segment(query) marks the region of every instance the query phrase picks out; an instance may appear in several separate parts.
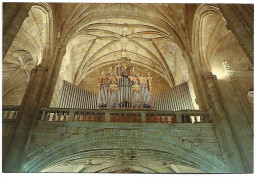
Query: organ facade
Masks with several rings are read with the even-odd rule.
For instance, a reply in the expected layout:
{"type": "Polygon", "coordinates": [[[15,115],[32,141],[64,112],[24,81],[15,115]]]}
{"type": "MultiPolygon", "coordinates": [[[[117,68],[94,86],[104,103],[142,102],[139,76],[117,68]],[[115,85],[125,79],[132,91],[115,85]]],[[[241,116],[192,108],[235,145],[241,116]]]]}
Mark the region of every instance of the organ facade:
{"type": "Polygon", "coordinates": [[[101,70],[100,82],[99,101],[98,108],[126,108],[143,109],[152,108],[151,87],[151,83],[152,77],[148,76],[150,75],[149,70],[146,74],[146,77],[142,76],[142,71],[141,73],[140,67],[136,68],[130,64],[130,59],[126,58],[127,57],[122,57],[119,64],[116,64],[113,68],[111,65],[110,71],[106,73],[101,70]]]}

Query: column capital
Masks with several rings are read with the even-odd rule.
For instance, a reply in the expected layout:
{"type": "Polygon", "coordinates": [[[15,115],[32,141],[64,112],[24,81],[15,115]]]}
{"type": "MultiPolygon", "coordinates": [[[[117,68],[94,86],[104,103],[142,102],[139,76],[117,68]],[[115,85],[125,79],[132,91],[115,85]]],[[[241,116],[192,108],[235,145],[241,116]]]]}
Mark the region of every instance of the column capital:
{"type": "Polygon", "coordinates": [[[205,79],[212,78],[216,75],[211,74],[213,73],[212,72],[208,72],[203,75],[205,79]]]}
{"type": "Polygon", "coordinates": [[[40,65],[36,66],[33,70],[32,68],[32,71],[37,71],[35,72],[39,71],[46,72],[48,71],[48,68],[42,65],[40,65]]]}

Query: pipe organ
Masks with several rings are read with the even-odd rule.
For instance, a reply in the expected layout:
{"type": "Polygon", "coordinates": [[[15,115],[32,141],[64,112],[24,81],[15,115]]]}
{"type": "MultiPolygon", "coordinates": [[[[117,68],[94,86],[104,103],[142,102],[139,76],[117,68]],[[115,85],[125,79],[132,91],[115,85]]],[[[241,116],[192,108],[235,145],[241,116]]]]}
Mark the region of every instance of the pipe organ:
{"type": "Polygon", "coordinates": [[[149,71],[146,78],[141,76],[140,66],[135,72],[134,66],[130,65],[130,61],[127,57],[122,57],[120,63],[114,66],[114,71],[112,66],[109,73],[104,74],[103,70],[101,70],[100,88],[99,97],[99,102],[98,107],[101,108],[137,108],[135,109],[151,108],[151,91],[150,93],[151,85],[151,79],[149,71]]]}
{"type": "Polygon", "coordinates": [[[174,87],[158,93],[153,95],[153,108],[156,110],[179,111],[180,110],[194,110],[194,108],[191,97],[188,85],[188,83],[187,82],[178,85],[174,87]]]}
{"type": "Polygon", "coordinates": [[[77,86],[64,80],[63,83],[62,91],[59,106],[61,108],[69,108],[88,109],[97,109],[97,107],[98,95],[85,89],[80,88],[77,86]]]}
{"type": "Polygon", "coordinates": [[[194,110],[194,108],[189,90],[188,83],[183,83],[171,88],[152,95],[151,90],[151,82],[152,78],[148,71],[146,77],[143,77],[141,73],[140,67],[134,69],[134,66],[130,65],[130,59],[123,57],[120,63],[110,68],[109,72],[105,74],[102,69],[100,72],[100,87],[98,95],[85,89],[80,88],[66,81],[63,81],[63,87],[59,107],[62,108],[96,109],[125,109],[129,108],[138,109],[145,109],[162,110],[171,111],[190,110],[194,110]]]}

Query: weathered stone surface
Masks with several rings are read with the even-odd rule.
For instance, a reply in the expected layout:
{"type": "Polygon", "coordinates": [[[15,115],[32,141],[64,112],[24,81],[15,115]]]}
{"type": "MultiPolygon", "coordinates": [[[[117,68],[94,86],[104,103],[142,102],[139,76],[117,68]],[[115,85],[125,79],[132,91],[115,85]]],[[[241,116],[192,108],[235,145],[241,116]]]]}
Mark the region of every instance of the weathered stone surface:
{"type": "Polygon", "coordinates": [[[55,132],[64,133],[66,132],[66,127],[56,127],[55,130],[55,132]]]}

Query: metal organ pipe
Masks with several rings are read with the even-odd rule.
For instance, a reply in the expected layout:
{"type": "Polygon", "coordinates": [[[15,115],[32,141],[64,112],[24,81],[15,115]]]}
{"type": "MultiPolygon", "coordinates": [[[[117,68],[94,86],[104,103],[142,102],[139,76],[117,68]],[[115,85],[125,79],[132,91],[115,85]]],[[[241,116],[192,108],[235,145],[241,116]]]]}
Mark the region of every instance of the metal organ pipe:
{"type": "Polygon", "coordinates": [[[72,93],[72,88],[71,84],[68,84],[69,88],[69,93],[70,95],[68,97],[68,102],[67,100],[68,104],[67,107],[70,108],[72,108],[72,103],[71,105],[72,101],[72,95],[73,91],[72,93]]]}
{"type": "Polygon", "coordinates": [[[76,92],[75,90],[76,94],[76,95],[75,102],[76,100],[75,106],[76,108],[80,108],[79,105],[79,89],[77,88],[75,88],[76,92]]]}
{"type": "Polygon", "coordinates": [[[171,103],[171,110],[173,110],[174,112],[175,108],[174,110],[175,104],[175,103],[173,99],[173,94],[174,90],[173,92],[174,89],[172,87],[170,91],[171,103]]]}
{"type": "Polygon", "coordinates": [[[167,97],[167,110],[169,110],[170,112],[172,104],[171,101],[171,94],[170,96],[171,92],[171,87],[169,90],[168,88],[167,97]]]}
{"type": "Polygon", "coordinates": [[[89,92],[87,92],[87,109],[90,109],[90,99],[89,92]]]}
{"type": "Polygon", "coordinates": [[[180,84],[172,88],[168,89],[164,91],[158,92],[158,93],[153,95],[154,103],[153,102],[154,109],[161,110],[168,110],[177,111],[181,110],[194,109],[192,102],[191,96],[189,90],[187,83],[182,83],[184,84],[180,84]]]}
{"type": "Polygon", "coordinates": [[[166,110],[169,110],[170,107],[168,106],[170,105],[169,100],[169,90],[171,89],[168,89],[166,95],[166,110]]]}
{"type": "Polygon", "coordinates": [[[183,94],[185,95],[185,99],[186,103],[188,109],[190,109],[189,99],[187,91],[187,88],[185,84],[183,87],[183,94]]]}
{"type": "Polygon", "coordinates": [[[81,107],[79,108],[84,109],[84,92],[81,88],[81,92],[80,90],[81,94],[80,92],[81,102],[80,100],[81,107]]]}
{"type": "Polygon", "coordinates": [[[183,83],[181,87],[182,101],[184,105],[185,106],[183,107],[188,109],[188,103],[186,99],[186,96],[184,92],[184,86],[183,83]]]}
{"type": "Polygon", "coordinates": [[[179,87],[175,90],[177,90],[178,98],[179,106],[179,110],[182,110],[183,109],[182,105],[183,105],[181,101],[181,94],[180,89],[180,85],[177,86],[179,87]]]}
{"type": "Polygon", "coordinates": [[[186,93],[188,94],[187,99],[188,97],[189,105],[190,109],[193,109],[193,105],[190,93],[189,92],[189,88],[187,83],[186,85],[187,89],[186,87],[186,93]]]}
{"type": "MultiPolygon", "coordinates": [[[[63,82],[65,81],[63,81],[62,88],[61,92],[62,90],[61,95],[61,97],[65,96],[64,95],[64,90],[65,88],[63,87],[67,85],[63,82]]],[[[60,106],[63,106],[63,102],[64,102],[62,98],[61,98],[60,99],[60,106]]]]}
{"type": "Polygon", "coordinates": [[[83,91],[83,100],[84,104],[83,102],[83,108],[86,109],[86,102],[85,104],[86,100],[86,91],[83,91]]]}
{"type": "Polygon", "coordinates": [[[180,90],[179,86],[179,84],[176,89],[177,95],[178,109],[179,110],[183,109],[182,108],[182,103],[181,102],[179,88],[180,90]]]}
{"type": "Polygon", "coordinates": [[[63,83],[62,90],[59,107],[62,108],[81,108],[88,109],[92,108],[92,109],[97,107],[97,103],[98,96],[94,93],[88,91],[84,89],[78,87],[64,80],[63,83]]]}

